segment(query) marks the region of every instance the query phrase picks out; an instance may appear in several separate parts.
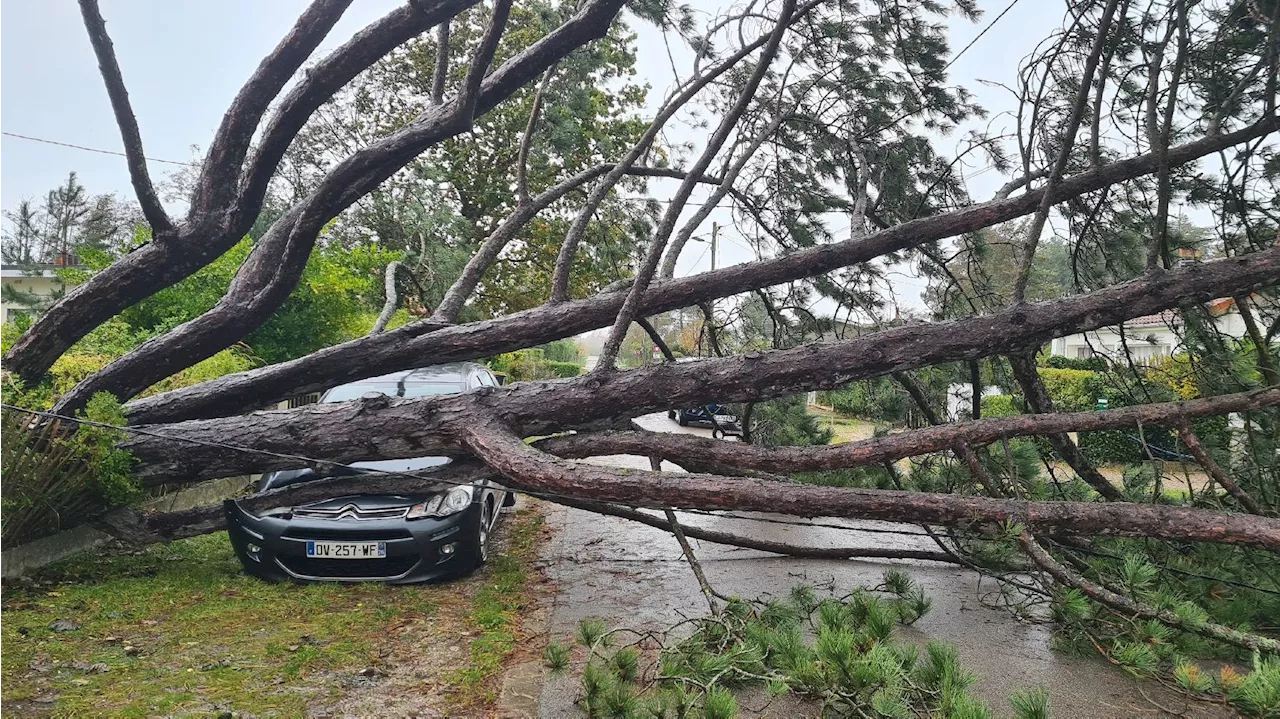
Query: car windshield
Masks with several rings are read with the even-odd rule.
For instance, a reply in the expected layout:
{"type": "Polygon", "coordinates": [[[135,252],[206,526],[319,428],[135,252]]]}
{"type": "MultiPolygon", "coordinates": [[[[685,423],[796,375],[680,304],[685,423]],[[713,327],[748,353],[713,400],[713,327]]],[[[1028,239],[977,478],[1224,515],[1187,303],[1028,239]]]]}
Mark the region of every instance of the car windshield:
{"type": "Polygon", "coordinates": [[[321,400],[326,403],[350,401],[359,398],[367,393],[374,392],[394,397],[410,398],[457,393],[464,391],[462,383],[442,382],[413,382],[404,384],[388,383],[352,384],[334,388],[321,400]]]}

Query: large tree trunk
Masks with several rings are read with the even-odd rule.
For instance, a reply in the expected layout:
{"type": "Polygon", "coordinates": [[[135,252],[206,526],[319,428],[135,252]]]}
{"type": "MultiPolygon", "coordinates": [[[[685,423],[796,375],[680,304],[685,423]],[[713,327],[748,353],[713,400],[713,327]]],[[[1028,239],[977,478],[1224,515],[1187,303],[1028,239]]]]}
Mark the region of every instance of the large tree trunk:
{"type": "MultiPolygon", "coordinates": [[[[1039,304],[1018,306],[996,314],[945,323],[905,326],[844,342],[807,344],[795,349],[753,352],[740,356],[554,381],[530,382],[450,396],[394,401],[386,398],[148,427],[124,445],[141,461],[140,476],[173,480],[208,478],[303,465],[305,461],[258,455],[252,450],[346,461],[458,453],[458,422],[489,407],[530,435],[580,428],[594,421],[708,402],[742,402],[840,386],[851,381],[927,365],[1017,351],[1053,337],[1114,324],[1182,302],[1273,282],[1280,274],[1280,246],[1262,252],[1149,276],[1092,293],[1039,304]],[[252,451],[229,454],[226,445],[246,447],[252,451]]],[[[423,358],[423,364],[442,362],[442,358],[423,358]]]]}
{"type": "MultiPolygon", "coordinates": [[[[616,292],[585,300],[553,304],[495,319],[436,331],[433,323],[414,323],[395,330],[328,348],[300,359],[234,375],[130,403],[128,410],[131,423],[146,424],[231,414],[259,407],[292,395],[316,391],[361,378],[413,367],[488,356],[568,337],[612,324],[627,294],[616,292]]],[[[858,238],[803,250],[774,259],[742,264],[687,278],[658,283],[645,294],[639,311],[646,316],[838,269],[893,252],[987,227],[1034,212],[1044,191],[1034,190],[1016,197],[993,201],[942,215],[915,220],[858,238]]],[[[1152,172],[1157,158],[1150,154],[1111,164],[1064,179],[1054,188],[1053,201],[1061,201],[1152,172]]],[[[1179,165],[1280,129],[1280,119],[1268,118],[1237,132],[1207,138],[1170,149],[1170,162],[1179,165]]],[[[1229,290],[1189,289],[1187,299],[1225,294],[1229,290]]]]}

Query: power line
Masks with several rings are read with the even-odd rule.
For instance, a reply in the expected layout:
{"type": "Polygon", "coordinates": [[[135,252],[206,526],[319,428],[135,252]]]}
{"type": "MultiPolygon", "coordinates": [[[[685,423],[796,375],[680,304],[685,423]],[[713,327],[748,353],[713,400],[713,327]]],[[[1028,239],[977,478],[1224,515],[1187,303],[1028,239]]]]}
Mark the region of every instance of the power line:
{"type": "MultiPolygon", "coordinates": [[[[2,135],[35,142],[96,153],[128,158],[126,154],[122,152],[89,147],[75,144],[41,138],[4,131],[0,131],[2,135]]],[[[147,157],[143,158],[149,161],[184,166],[198,167],[198,163],[176,161],[147,157]]]]}
{"type": "Polygon", "coordinates": [[[1001,19],[1017,4],[1018,0],[1012,0],[1013,1],[1007,6],[972,40],[944,66],[943,70],[949,69],[952,65],[981,39],[1001,19]]]}

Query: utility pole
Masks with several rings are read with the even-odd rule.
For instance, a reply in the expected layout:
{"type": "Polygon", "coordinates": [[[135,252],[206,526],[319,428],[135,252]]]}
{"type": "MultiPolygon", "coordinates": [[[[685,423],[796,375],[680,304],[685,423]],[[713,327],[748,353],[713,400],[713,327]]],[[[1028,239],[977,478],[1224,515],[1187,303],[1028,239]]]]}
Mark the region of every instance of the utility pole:
{"type": "Polygon", "coordinates": [[[711,271],[715,272],[716,266],[717,242],[718,230],[718,223],[713,221],[710,242],[711,266],[711,271]]]}

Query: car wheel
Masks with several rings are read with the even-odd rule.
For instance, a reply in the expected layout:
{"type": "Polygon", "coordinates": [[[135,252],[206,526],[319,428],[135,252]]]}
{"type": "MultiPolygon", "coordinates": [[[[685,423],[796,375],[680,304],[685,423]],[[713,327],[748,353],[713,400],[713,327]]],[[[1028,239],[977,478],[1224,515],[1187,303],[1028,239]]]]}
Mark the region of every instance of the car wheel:
{"type": "Polygon", "coordinates": [[[477,539],[477,549],[475,557],[475,565],[477,568],[487,563],[489,552],[489,544],[492,532],[493,519],[495,510],[494,503],[491,497],[484,502],[479,524],[477,539]]]}
{"type": "Polygon", "coordinates": [[[684,411],[681,410],[677,412],[677,422],[680,426],[684,427],[689,425],[689,421],[684,411]]]}

